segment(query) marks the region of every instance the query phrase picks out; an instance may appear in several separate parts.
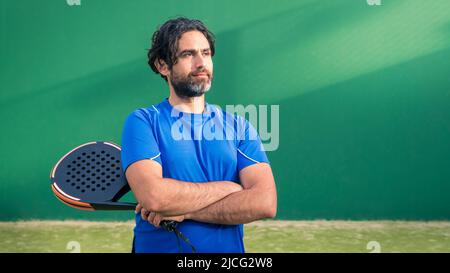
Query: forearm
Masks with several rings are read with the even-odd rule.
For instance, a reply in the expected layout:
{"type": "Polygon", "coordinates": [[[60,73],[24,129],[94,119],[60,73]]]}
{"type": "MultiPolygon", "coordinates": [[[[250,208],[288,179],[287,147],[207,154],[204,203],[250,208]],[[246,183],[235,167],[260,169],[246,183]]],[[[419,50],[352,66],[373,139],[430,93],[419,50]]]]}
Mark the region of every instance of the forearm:
{"type": "Polygon", "coordinates": [[[162,168],[160,164],[151,160],[141,160],[130,165],[126,171],[126,177],[131,189],[140,205],[147,211],[161,214],[165,216],[174,216],[183,215],[190,212],[202,209],[234,192],[242,190],[242,186],[234,182],[228,181],[198,182],[191,182],[183,181],[162,177],[162,168]]]}
{"type": "Polygon", "coordinates": [[[222,199],[202,209],[186,214],[184,218],[203,222],[219,224],[226,224],[231,225],[248,223],[257,220],[265,218],[273,218],[276,213],[276,196],[274,197],[271,192],[263,189],[252,188],[233,193],[222,199]]]}
{"type": "Polygon", "coordinates": [[[167,178],[163,178],[157,188],[153,191],[152,196],[156,199],[157,203],[148,209],[152,211],[157,212],[165,216],[172,216],[185,214],[202,209],[218,201],[235,192],[242,190],[242,187],[238,184],[228,181],[220,181],[200,183],[188,182],[167,178]]]}

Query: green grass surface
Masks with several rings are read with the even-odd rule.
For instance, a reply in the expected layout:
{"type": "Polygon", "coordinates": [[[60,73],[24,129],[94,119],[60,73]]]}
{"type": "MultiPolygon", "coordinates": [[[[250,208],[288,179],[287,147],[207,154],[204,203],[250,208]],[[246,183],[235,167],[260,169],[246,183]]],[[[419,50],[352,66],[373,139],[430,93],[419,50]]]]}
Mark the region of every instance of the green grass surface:
{"type": "MultiPolygon", "coordinates": [[[[414,222],[380,221],[361,222],[357,221],[259,221],[245,226],[245,242],[247,252],[370,252],[376,249],[368,248],[368,242],[374,241],[379,247],[379,252],[450,252],[450,222],[414,222]]],[[[75,221],[21,221],[17,222],[0,222],[0,252],[72,252],[71,242],[78,242],[82,253],[130,252],[133,222],[97,222],[75,221]]]]}

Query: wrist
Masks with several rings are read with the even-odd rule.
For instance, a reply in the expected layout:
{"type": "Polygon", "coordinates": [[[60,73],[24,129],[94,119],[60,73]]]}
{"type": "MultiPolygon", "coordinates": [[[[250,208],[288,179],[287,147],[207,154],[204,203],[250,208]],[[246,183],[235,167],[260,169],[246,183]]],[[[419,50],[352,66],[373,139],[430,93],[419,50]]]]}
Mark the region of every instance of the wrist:
{"type": "Polygon", "coordinates": [[[186,213],[184,216],[184,220],[191,220],[193,216],[193,213],[186,213]]]}

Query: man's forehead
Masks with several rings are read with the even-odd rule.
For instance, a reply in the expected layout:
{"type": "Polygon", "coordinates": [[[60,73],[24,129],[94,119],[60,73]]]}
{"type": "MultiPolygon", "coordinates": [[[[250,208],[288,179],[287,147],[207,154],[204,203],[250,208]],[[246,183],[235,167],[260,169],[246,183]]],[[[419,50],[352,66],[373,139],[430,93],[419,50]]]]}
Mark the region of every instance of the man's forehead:
{"type": "Polygon", "coordinates": [[[179,52],[184,50],[191,49],[196,49],[194,50],[201,49],[199,50],[209,49],[210,47],[209,43],[207,39],[204,34],[198,31],[191,31],[183,33],[178,42],[178,50],[179,52]]]}

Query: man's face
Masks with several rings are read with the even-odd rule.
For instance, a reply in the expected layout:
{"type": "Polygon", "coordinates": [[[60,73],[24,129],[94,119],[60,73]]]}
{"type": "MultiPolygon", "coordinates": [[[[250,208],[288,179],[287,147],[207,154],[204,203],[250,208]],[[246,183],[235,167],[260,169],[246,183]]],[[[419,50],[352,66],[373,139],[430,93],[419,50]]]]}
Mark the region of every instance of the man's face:
{"type": "Polygon", "coordinates": [[[201,96],[210,89],[213,77],[213,65],[209,43],[205,36],[200,31],[190,31],[183,34],[179,39],[176,64],[172,68],[168,77],[168,78],[178,96],[183,97],[194,97],[201,96]]]}

